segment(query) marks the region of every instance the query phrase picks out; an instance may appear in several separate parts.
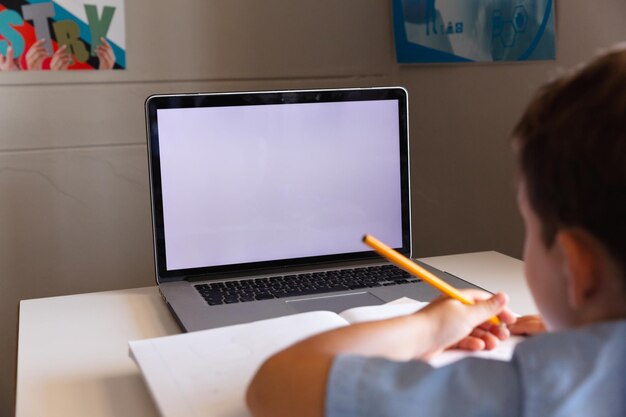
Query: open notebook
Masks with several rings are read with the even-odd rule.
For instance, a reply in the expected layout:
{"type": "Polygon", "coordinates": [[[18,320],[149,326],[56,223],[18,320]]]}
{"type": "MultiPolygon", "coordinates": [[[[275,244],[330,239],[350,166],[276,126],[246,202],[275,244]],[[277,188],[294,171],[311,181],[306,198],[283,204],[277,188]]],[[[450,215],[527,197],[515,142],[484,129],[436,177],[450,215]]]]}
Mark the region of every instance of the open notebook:
{"type": "MultiPolygon", "coordinates": [[[[262,362],[274,353],[300,340],[317,333],[358,322],[388,318],[413,313],[427,304],[404,298],[384,305],[352,308],[339,314],[326,311],[309,312],[243,324],[165,337],[129,342],[131,356],[140,368],[159,410],[164,417],[226,416],[230,417],[249,416],[244,401],[246,386],[262,362]]],[[[512,338],[494,350],[472,354],[502,360],[510,359],[515,344],[520,339],[512,338]]],[[[447,351],[430,363],[434,366],[441,366],[471,354],[466,352],[447,351]]]]}

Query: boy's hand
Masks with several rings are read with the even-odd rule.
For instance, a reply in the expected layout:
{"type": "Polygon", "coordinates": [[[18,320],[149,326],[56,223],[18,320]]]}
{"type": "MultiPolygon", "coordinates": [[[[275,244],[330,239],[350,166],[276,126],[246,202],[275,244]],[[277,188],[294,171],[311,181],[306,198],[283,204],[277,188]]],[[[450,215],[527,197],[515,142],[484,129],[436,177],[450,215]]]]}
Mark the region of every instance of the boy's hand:
{"type": "Polygon", "coordinates": [[[464,290],[463,292],[475,300],[475,305],[465,305],[458,301],[450,298],[439,298],[417,313],[424,315],[424,322],[429,325],[432,344],[425,354],[420,356],[421,359],[428,359],[448,348],[458,348],[468,350],[474,350],[493,349],[499,341],[508,338],[510,334],[506,327],[493,325],[488,320],[493,316],[498,316],[503,324],[509,325],[515,322],[515,317],[506,307],[509,298],[503,293],[498,293],[493,296],[484,292],[472,290],[464,290]]]}
{"type": "Polygon", "coordinates": [[[518,317],[515,323],[511,324],[508,328],[511,334],[523,335],[527,335],[531,336],[537,334],[546,332],[546,328],[544,323],[542,319],[539,315],[529,315],[527,316],[518,317]]]}

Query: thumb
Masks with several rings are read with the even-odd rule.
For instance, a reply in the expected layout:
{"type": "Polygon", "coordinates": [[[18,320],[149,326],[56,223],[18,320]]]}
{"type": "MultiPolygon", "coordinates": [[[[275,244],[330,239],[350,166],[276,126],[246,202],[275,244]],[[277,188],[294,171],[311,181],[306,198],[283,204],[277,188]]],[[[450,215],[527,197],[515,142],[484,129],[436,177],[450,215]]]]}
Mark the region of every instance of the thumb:
{"type": "Polygon", "coordinates": [[[496,316],[502,311],[508,302],[508,297],[505,293],[498,292],[488,299],[480,300],[475,300],[475,304],[469,307],[469,311],[468,318],[472,321],[472,325],[475,326],[479,325],[490,319],[491,317],[496,316]]]}

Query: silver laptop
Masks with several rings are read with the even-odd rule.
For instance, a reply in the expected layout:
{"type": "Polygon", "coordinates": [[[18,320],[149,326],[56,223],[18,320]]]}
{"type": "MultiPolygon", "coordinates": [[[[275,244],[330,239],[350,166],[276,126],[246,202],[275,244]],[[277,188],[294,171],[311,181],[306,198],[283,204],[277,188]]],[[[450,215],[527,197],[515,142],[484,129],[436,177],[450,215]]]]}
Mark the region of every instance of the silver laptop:
{"type": "MultiPolygon", "coordinates": [[[[146,107],[156,278],[161,294],[180,326],[187,332],[314,310],[342,311],[353,306],[382,304],[404,296],[426,301],[439,294],[434,289],[387,263],[361,242],[367,232],[410,257],[411,253],[411,223],[409,181],[408,103],[404,88],[383,88],[164,95],[149,96],[146,107]]],[[[468,283],[429,267],[433,271],[456,287],[471,287],[468,283]]]]}

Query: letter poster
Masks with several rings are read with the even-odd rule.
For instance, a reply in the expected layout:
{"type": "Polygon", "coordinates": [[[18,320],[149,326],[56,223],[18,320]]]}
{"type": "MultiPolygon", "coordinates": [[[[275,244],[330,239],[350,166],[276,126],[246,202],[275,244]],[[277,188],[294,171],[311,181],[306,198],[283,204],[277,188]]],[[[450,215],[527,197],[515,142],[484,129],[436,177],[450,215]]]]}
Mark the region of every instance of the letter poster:
{"type": "Polygon", "coordinates": [[[124,0],[54,0],[0,0],[0,72],[10,71],[109,70],[126,69],[124,0]]]}
{"type": "Polygon", "coordinates": [[[393,0],[393,10],[396,54],[398,63],[421,63],[513,61],[546,60],[554,59],[556,54],[555,35],[555,6],[553,0],[393,0]]]}

